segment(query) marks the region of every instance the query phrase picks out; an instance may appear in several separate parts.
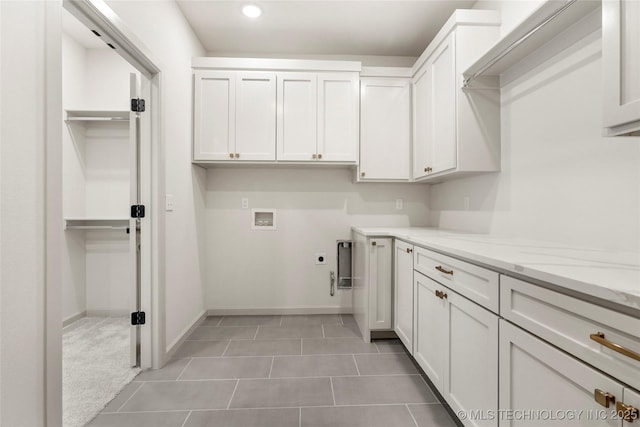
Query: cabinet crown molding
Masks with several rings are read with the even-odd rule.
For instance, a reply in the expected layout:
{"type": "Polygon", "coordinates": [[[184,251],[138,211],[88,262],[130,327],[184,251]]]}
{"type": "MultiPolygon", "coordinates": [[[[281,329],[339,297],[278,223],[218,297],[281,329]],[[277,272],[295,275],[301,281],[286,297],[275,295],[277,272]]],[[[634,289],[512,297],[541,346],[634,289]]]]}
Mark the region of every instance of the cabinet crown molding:
{"type": "Polygon", "coordinates": [[[285,71],[331,71],[360,72],[362,68],[361,62],[357,61],[321,60],[285,59],[257,58],[240,58],[218,57],[194,57],[192,60],[192,68],[195,70],[201,69],[236,70],[262,70],[285,71]]]}

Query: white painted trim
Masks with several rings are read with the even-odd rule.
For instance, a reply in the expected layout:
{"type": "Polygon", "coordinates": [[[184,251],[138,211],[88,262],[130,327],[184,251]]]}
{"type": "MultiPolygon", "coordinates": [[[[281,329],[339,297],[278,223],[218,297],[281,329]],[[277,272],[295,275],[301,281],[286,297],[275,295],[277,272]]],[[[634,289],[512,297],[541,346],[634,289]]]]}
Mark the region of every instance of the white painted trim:
{"type": "Polygon", "coordinates": [[[351,314],[353,310],[351,306],[346,307],[296,307],[290,308],[286,307],[276,308],[225,308],[211,309],[207,310],[207,315],[211,316],[242,315],[294,315],[333,314],[351,314]]]}
{"type": "Polygon", "coordinates": [[[206,310],[203,310],[190,324],[190,325],[183,329],[176,339],[173,340],[171,344],[167,347],[166,354],[167,360],[171,359],[175,353],[184,342],[195,330],[199,326],[200,326],[207,316],[208,315],[206,310]]]}
{"type": "Polygon", "coordinates": [[[192,58],[192,69],[222,69],[245,70],[266,70],[289,71],[349,71],[360,72],[362,67],[360,61],[315,60],[289,59],[253,58],[200,57],[199,57],[192,58]]]}
{"type": "MultiPolygon", "coordinates": [[[[45,2],[44,8],[45,18],[45,25],[43,37],[45,86],[39,111],[34,117],[44,116],[43,154],[39,161],[45,169],[42,184],[44,203],[43,207],[44,245],[44,280],[42,291],[44,295],[43,317],[44,347],[44,389],[42,398],[44,402],[44,421],[47,426],[56,426],[62,423],[62,265],[61,249],[64,240],[62,195],[63,191],[62,152],[62,120],[63,115],[62,84],[62,43],[61,8],[59,2],[45,2]]],[[[40,411],[40,407],[33,410],[40,411]]]]}
{"type": "Polygon", "coordinates": [[[97,31],[105,42],[114,45],[121,56],[148,78],[161,71],[149,50],[128,28],[113,10],[102,0],[63,0],[63,6],[89,28],[97,31]]]}
{"type": "Polygon", "coordinates": [[[87,311],[83,311],[70,316],[69,316],[63,320],[62,326],[63,328],[82,318],[87,317],[87,311]]]}
{"type": "Polygon", "coordinates": [[[416,74],[425,62],[456,27],[465,25],[482,26],[501,26],[500,12],[491,10],[481,10],[477,9],[469,10],[457,9],[449,19],[443,26],[414,64],[412,68],[412,77],[416,74]]]}
{"type": "Polygon", "coordinates": [[[369,66],[367,67],[363,67],[360,73],[360,77],[381,77],[404,78],[411,78],[413,75],[413,69],[410,67],[385,67],[369,66]]]}

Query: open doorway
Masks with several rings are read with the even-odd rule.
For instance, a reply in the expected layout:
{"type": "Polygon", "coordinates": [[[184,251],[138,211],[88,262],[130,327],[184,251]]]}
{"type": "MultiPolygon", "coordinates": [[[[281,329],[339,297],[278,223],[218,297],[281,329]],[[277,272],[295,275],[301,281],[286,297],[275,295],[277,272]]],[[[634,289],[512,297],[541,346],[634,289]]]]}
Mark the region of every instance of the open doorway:
{"type": "MultiPolygon", "coordinates": [[[[153,315],[161,319],[158,266],[158,260],[162,255],[162,233],[159,226],[160,213],[154,212],[161,186],[162,168],[158,167],[161,149],[158,139],[158,115],[154,108],[159,98],[159,70],[131,37],[127,37],[117,17],[99,0],[64,1],[62,52],[62,105],[64,125],[62,137],[63,203],[64,228],[61,308],[63,320],[63,426],[82,426],[92,419],[140,370],[160,366],[164,340],[152,340],[162,326],[153,315]],[[138,101],[133,105],[132,100],[145,100],[146,108],[138,101]],[[155,283],[152,300],[152,276],[155,283]]],[[[49,403],[56,397],[47,396],[49,403]]]]}

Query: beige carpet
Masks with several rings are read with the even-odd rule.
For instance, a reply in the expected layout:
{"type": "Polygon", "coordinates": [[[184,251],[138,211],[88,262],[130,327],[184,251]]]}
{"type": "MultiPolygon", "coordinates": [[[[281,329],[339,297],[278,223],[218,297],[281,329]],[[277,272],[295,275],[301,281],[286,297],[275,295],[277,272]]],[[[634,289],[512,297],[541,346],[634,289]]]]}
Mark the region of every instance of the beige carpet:
{"type": "Polygon", "coordinates": [[[63,329],[63,427],[83,427],[96,416],[118,393],[127,384],[139,373],[140,369],[130,367],[130,333],[128,317],[99,318],[86,316],[63,329]]]}

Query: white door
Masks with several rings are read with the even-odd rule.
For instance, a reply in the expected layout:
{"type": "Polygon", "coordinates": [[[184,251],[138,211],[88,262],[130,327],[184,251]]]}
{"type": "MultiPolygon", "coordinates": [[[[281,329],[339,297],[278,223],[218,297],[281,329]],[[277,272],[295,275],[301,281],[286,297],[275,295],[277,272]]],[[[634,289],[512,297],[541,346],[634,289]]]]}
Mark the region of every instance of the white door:
{"type": "Polygon", "coordinates": [[[317,159],[317,78],[315,73],[279,73],[278,77],[277,90],[277,161],[313,161],[317,159]]]}
{"type": "Polygon", "coordinates": [[[610,134],[619,134],[632,129],[636,130],[640,129],[640,76],[640,14],[640,2],[636,0],[603,0],[602,57],[604,80],[604,126],[611,129],[610,134]]]}
{"type": "Polygon", "coordinates": [[[235,80],[236,76],[233,72],[217,71],[195,71],[194,77],[194,160],[229,160],[234,157],[235,149],[235,127],[236,89],[235,80]]]}
{"type": "Polygon", "coordinates": [[[432,131],[431,116],[430,108],[431,102],[431,80],[430,67],[426,63],[418,72],[413,81],[413,121],[414,135],[413,174],[414,180],[429,175],[429,164],[431,156],[431,143],[432,139],[430,135],[432,131]]]}
{"type": "Polygon", "coordinates": [[[431,94],[429,110],[431,131],[428,145],[432,147],[432,157],[431,161],[432,173],[436,173],[450,169],[455,168],[457,164],[456,102],[455,37],[453,32],[437,49],[429,60],[431,83],[431,94]]]}
{"type": "Polygon", "coordinates": [[[326,73],[318,75],[318,156],[319,160],[335,162],[357,162],[358,152],[359,122],[359,73],[326,73]]]}
{"type": "MultiPolygon", "coordinates": [[[[497,411],[498,407],[498,319],[496,315],[452,291],[447,291],[444,299],[449,303],[445,322],[446,334],[446,351],[444,383],[444,396],[454,412],[463,411],[469,413],[473,410],[480,409],[497,411]]],[[[497,419],[488,419],[484,420],[463,420],[464,424],[470,426],[498,426],[497,419]]]]}
{"type": "Polygon", "coordinates": [[[446,333],[445,321],[447,308],[445,300],[436,296],[436,292],[444,291],[444,287],[426,276],[416,271],[414,277],[415,298],[414,303],[414,357],[438,390],[442,393],[444,384],[446,333]]]}
{"type": "Polygon", "coordinates": [[[276,157],[276,76],[272,73],[250,72],[242,72],[236,74],[236,93],[235,152],[234,157],[239,160],[275,161],[276,157]]]}
{"type": "Polygon", "coordinates": [[[411,147],[410,130],[410,91],[411,85],[409,79],[379,79],[363,78],[361,82],[361,124],[359,180],[391,180],[406,181],[410,180],[410,151],[411,147]]]}
{"type": "MultiPolygon", "coordinates": [[[[620,426],[620,421],[611,415],[616,408],[613,399],[607,407],[595,401],[595,396],[599,395],[604,403],[606,392],[616,401],[623,397],[623,386],[596,370],[502,319],[500,323],[499,354],[500,359],[499,376],[499,384],[500,392],[499,403],[501,411],[511,411],[544,410],[546,414],[565,414],[569,411],[583,411],[581,418],[571,423],[582,426],[620,426]],[[598,416],[599,412],[607,416],[598,416]]],[[[557,416],[553,419],[536,419],[524,418],[514,419],[500,418],[499,423],[500,427],[536,426],[555,427],[563,427],[568,425],[567,418],[561,419],[557,416]]]]}
{"type": "Polygon", "coordinates": [[[413,333],[414,311],[413,246],[399,240],[395,240],[394,275],[395,302],[394,307],[394,330],[411,355],[413,353],[413,333]]]}
{"type": "MultiPolygon", "coordinates": [[[[130,278],[129,309],[132,314],[141,311],[141,271],[140,232],[140,219],[134,218],[132,207],[132,214],[129,220],[129,264],[130,278]]],[[[141,144],[141,132],[140,113],[130,111],[129,123],[130,131],[130,174],[129,178],[130,186],[130,206],[141,205],[141,182],[140,178],[141,144]]],[[[140,326],[130,325],[130,360],[131,366],[140,366],[140,326]]],[[[132,100],[140,98],[140,84],[137,74],[130,73],[130,96],[132,100]]]]}
{"type": "Polygon", "coordinates": [[[391,289],[392,285],[392,240],[388,238],[377,238],[370,240],[369,273],[370,288],[369,301],[369,328],[372,330],[390,330],[392,327],[392,293],[391,289]]]}

